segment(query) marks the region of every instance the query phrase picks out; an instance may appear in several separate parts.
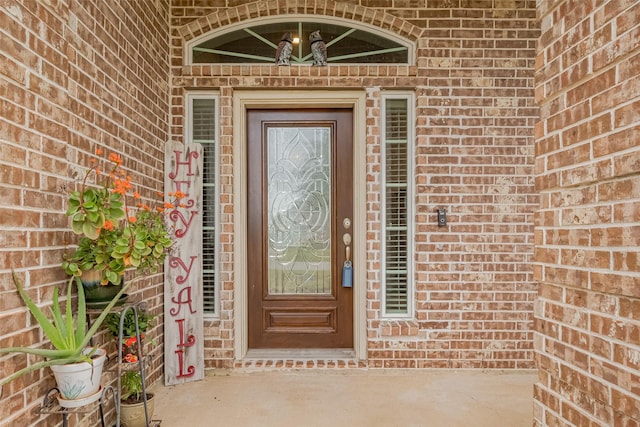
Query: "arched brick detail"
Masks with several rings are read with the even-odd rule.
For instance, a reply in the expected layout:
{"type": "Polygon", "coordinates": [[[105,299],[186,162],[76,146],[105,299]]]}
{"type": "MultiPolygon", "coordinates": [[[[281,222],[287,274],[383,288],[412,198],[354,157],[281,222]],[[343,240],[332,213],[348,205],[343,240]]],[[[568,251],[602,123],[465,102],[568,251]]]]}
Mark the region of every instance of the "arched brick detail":
{"type": "Polygon", "coordinates": [[[275,0],[253,2],[230,8],[201,17],[183,26],[178,28],[177,32],[185,42],[192,40],[214,30],[233,24],[257,18],[287,15],[318,15],[341,18],[355,21],[392,32],[414,43],[421,35],[424,30],[403,19],[387,12],[345,2],[296,0],[284,2],[275,0]]]}

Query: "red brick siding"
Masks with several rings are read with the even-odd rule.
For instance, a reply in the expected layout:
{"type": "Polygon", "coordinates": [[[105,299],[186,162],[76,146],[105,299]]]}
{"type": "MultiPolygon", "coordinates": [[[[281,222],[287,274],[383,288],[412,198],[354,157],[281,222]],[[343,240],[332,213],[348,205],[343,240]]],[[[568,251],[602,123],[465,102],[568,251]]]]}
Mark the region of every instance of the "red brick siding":
{"type": "MultiPolygon", "coordinates": [[[[15,269],[33,297],[45,305],[50,301],[54,287],[67,283],[60,265],[63,253],[75,240],[65,216],[67,191],[74,186],[78,163],[85,164],[97,146],[122,153],[134,179],[144,184],[150,191],[163,190],[163,145],[168,137],[169,92],[168,34],[169,8],[167,0],[148,2],[129,1],[117,2],[71,0],[63,2],[4,2],[0,7],[0,250],[0,346],[29,345],[45,345],[42,334],[24,309],[10,278],[10,269],[15,269]]],[[[60,425],[61,415],[37,416],[34,411],[53,382],[48,369],[21,378],[5,386],[0,402],[0,426],[60,425]]],[[[138,282],[132,290],[148,301],[156,313],[161,313],[162,295],[162,275],[156,275],[138,282]]],[[[4,375],[26,365],[28,359],[22,355],[0,357],[0,372],[4,375]]],[[[73,416],[72,425],[97,425],[96,411],[79,424],[73,416]]],[[[152,380],[160,377],[161,367],[156,356],[151,372],[152,380]]],[[[161,326],[153,332],[161,339],[161,326]]],[[[159,345],[154,351],[157,356],[161,354],[159,345]]]]}
{"type": "MultiPolygon", "coordinates": [[[[533,123],[538,115],[533,103],[533,47],[538,33],[533,0],[482,0],[323,2],[276,2],[210,1],[205,8],[196,0],[140,2],[69,1],[64,2],[24,2],[0,7],[0,88],[1,203],[0,238],[4,270],[0,270],[0,346],[43,343],[38,330],[32,326],[8,278],[8,267],[16,268],[37,299],[49,302],[53,287],[65,281],[58,266],[62,252],[73,240],[63,213],[66,190],[73,184],[74,165],[90,156],[96,144],[122,152],[136,180],[144,179],[150,191],[162,187],[162,144],[169,136],[181,139],[185,88],[217,88],[221,103],[222,263],[221,320],[207,324],[207,366],[233,366],[233,201],[232,98],[234,88],[262,86],[280,88],[322,86],[367,89],[367,111],[374,120],[367,131],[368,157],[368,270],[368,367],[531,367],[533,281],[531,264],[533,227],[532,214],[538,202],[533,187],[533,123]],[[289,13],[319,14],[350,19],[387,29],[418,43],[416,66],[249,67],[182,67],[182,42],[207,29],[260,16],[274,16],[289,13]],[[379,115],[380,89],[416,88],[418,110],[416,186],[416,316],[408,322],[381,321],[379,304],[379,205],[375,204],[379,183],[379,115]],[[435,206],[450,209],[450,228],[445,233],[435,227],[435,206]]],[[[6,386],[0,401],[0,425],[53,425],[61,422],[58,416],[38,417],[33,412],[52,380],[44,371],[6,386]]],[[[136,285],[157,311],[161,301],[161,278],[154,276],[136,285]]],[[[0,371],[9,372],[27,363],[24,356],[0,358],[0,371]]],[[[617,210],[617,217],[634,216],[632,201],[617,210]]],[[[632,159],[621,158],[618,167],[632,168],[632,159]]],[[[600,97],[597,105],[606,106],[609,99],[600,97]]],[[[630,120],[631,108],[618,121],[630,120]]],[[[96,423],[94,413],[83,424],[96,423]]],[[[618,145],[625,145],[624,135],[618,135],[618,145]]],[[[632,26],[634,21],[620,22],[620,26],[632,26]]],[[[633,67],[620,71],[632,75],[633,67]]],[[[154,330],[161,340],[161,326],[154,330]]],[[[153,376],[160,374],[156,363],[153,376]]]]}
{"type": "Polygon", "coordinates": [[[640,4],[636,1],[567,1],[542,1],[538,10],[542,29],[536,62],[536,95],[541,111],[541,119],[536,128],[536,184],[540,194],[540,209],[536,217],[536,278],[540,283],[536,313],[535,351],[540,374],[535,389],[535,424],[540,425],[593,425],[640,426],[640,392],[637,385],[640,379],[640,252],[640,150],[636,135],[640,129],[640,44],[640,4]]]}
{"type": "Polygon", "coordinates": [[[209,8],[196,1],[185,0],[172,2],[171,64],[173,77],[171,138],[180,139],[183,133],[184,93],[190,88],[220,90],[221,114],[221,180],[226,183],[220,217],[223,241],[221,271],[221,319],[207,326],[206,366],[210,367],[233,367],[233,244],[242,244],[234,240],[234,207],[231,193],[234,180],[233,159],[232,97],[234,89],[264,87],[280,90],[323,87],[367,90],[367,281],[367,319],[368,367],[441,367],[528,368],[533,366],[533,304],[536,292],[533,276],[533,213],[539,202],[534,189],[534,126],[539,114],[534,102],[534,63],[537,28],[534,1],[398,1],[324,2],[316,1],[210,2],[209,8]],[[282,16],[289,13],[334,16],[381,27],[417,43],[416,65],[332,65],[328,67],[252,65],[183,65],[183,43],[218,27],[259,17],[282,16]],[[415,213],[416,311],[413,319],[402,322],[382,320],[380,306],[380,118],[380,96],[382,89],[411,88],[417,94],[416,188],[415,213]],[[450,225],[446,230],[436,227],[435,208],[448,208],[450,225]]]}

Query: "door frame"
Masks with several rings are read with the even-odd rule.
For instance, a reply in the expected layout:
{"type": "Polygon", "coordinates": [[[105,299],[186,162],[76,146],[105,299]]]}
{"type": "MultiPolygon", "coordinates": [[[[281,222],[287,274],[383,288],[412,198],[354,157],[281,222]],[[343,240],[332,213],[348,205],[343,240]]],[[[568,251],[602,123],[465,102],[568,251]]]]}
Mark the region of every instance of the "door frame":
{"type": "Polygon", "coordinates": [[[233,194],[234,206],[234,339],[234,357],[236,361],[244,360],[248,350],[248,288],[247,269],[248,263],[246,247],[247,237],[247,205],[246,201],[247,187],[247,166],[246,162],[247,146],[246,113],[248,109],[305,108],[353,108],[353,137],[354,161],[353,176],[354,194],[353,217],[353,252],[352,256],[354,272],[353,318],[354,346],[355,357],[359,360],[367,360],[366,307],[366,159],[366,95],[364,90],[334,91],[316,90],[247,90],[235,89],[233,97],[233,170],[241,172],[234,174],[233,194]]]}

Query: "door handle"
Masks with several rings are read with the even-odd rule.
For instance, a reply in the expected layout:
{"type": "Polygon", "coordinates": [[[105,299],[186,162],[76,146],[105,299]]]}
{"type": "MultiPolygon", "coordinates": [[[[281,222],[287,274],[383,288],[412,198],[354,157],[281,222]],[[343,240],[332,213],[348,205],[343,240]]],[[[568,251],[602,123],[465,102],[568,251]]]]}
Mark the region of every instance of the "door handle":
{"type": "Polygon", "coordinates": [[[346,232],[343,236],[343,242],[345,245],[345,257],[348,262],[350,259],[350,249],[351,241],[352,239],[350,234],[346,232]]]}
{"type": "Polygon", "coordinates": [[[343,236],[343,242],[345,245],[345,259],[343,267],[342,286],[346,288],[351,288],[353,285],[353,272],[352,263],[350,259],[350,247],[352,239],[350,233],[344,233],[343,236]]]}

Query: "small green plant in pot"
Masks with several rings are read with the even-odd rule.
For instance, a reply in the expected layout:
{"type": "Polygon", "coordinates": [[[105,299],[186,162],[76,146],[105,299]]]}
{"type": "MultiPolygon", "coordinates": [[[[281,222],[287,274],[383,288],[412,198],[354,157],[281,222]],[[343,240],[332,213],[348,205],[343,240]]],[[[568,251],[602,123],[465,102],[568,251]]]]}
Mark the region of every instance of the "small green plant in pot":
{"type": "Polygon", "coordinates": [[[154,411],[154,394],[146,392],[146,402],[147,400],[146,410],[147,414],[145,414],[144,395],[142,384],[142,377],[139,371],[127,371],[121,375],[120,382],[121,397],[120,404],[120,419],[123,425],[127,427],[143,427],[147,425],[147,415],[150,422],[154,411]]]}
{"type": "Polygon", "coordinates": [[[78,279],[70,278],[67,288],[67,298],[64,304],[64,313],[59,302],[58,288],[54,288],[53,303],[50,309],[52,319],[50,320],[28,295],[14,271],[13,280],[19,294],[47,338],[51,343],[52,349],[21,347],[0,348],[0,353],[24,353],[40,356],[46,359],[28,366],[11,374],[0,382],[2,386],[25,374],[48,367],[52,368],[58,382],[58,386],[63,398],[68,400],[84,398],[97,394],[100,386],[99,376],[94,368],[98,365],[100,369],[105,358],[104,350],[89,346],[91,339],[96,333],[126,287],[125,285],[120,292],[105,308],[87,330],[86,307],[83,289],[78,279]],[[55,370],[56,366],[67,366],[79,364],[85,378],[81,380],[65,380],[62,384],[55,370]],[[75,317],[72,305],[72,286],[75,280],[78,291],[77,314],[75,317]],[[96,359],[96,353],[101,353],[102,359],[96,359]]]}
{"type": "MultiPolygon", "coordinates": [[[[121,344],[122,361],[126,362],[133,363],[138,361],[138,345],[144,345],[147,330],[152,326],[155,316],[145,309],[137,311],[137,322],[141,343],[138,343],[136,335],[136,313],[131,309],[126,309],[125,311],[109,313],[105,320],[104,325],[113,338],[118,338],[121,324],[122,326],[122,334],[123,340],[121,344]]],[[[152,345],[155,342],[151,341],[152,345]]]]}

